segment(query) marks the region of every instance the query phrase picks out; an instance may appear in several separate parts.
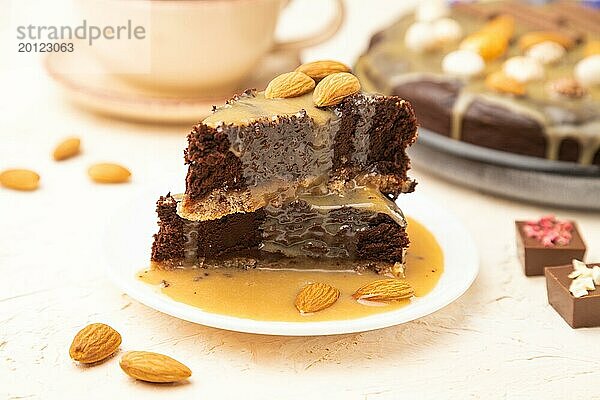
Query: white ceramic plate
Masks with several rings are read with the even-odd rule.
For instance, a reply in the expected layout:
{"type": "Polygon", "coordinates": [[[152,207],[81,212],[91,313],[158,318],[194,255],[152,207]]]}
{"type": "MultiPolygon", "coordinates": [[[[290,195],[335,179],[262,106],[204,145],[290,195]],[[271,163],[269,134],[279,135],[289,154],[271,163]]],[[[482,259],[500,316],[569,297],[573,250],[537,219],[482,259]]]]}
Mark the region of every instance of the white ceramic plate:
{"type": "Polygon", "coordinates": [[[400,196],[398,203],[405,213],[425,225],[436,237],[444,252],[445,269],[436,287],[428,295],[412,300],[410,305],[393,311],[356,319],[319,322],[289,322],[259,321],[206,312],[198,308],[175,301],[163,294],[155,288],[137,280],[136,273],[148,265],[152,235],[157,229],[154,207],[158,194],[153,198],[147,195],[143,199],[127,202],[131,206],[115,216],[107,233],[104,252],[111,257],[107,261],[109,275],[120,288],[131,297],[152,308],[178,318],[208,326],[242,332],[264,334],[297,336],[342,334],[377,329],[404,323],[430,314],[453,302],[467,290],[477,275],[479,262],[476,247],[470,235],[459,221],[447,211],[418,193],[400,196]]]}

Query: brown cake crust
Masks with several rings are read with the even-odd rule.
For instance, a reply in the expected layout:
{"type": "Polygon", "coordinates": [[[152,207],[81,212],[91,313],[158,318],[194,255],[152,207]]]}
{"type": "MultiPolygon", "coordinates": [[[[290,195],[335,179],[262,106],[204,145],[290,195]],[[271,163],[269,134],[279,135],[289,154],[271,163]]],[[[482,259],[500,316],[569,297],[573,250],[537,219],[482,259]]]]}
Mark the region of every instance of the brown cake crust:
{"type": "Polygon", "coordinates": [[[186,251],[193,251],[198,258],[209,257],[218,257],[225,254],[245,250],[258,250],[262,237],[262,230],[261,226],[265,216],[264,209],[251,213],[239,213],[228,215],[220,219],[205,221],[201,223],[188,221],[180,217],[177,213],[177,202],[175,198],[168,194],[159,198],[156,209],[158,216],[159,231],[154,236],[151,255],[151,261],[170,266],[181,266],[186,256],[186,251]],[[194,235],[197,245],[192,249],[186,248],[190,239],[189,235],[194,235]],[[193,224],[193,228],[186,227],[186,224],[193,224]]]}
{"type": "Polygon", "coordinates": [[[396,223],[386,214],[379,213],[369,222],[369,228],[363,231],[357,233],[357,253],[360,258],[372,260],[400,262],[404,261],[404,252],[410,243],[406,231],[396,223]]]}
{"type": "Polygon", "coordinates": [[[342,116],[341,125],[335,139],[333,165],[334,179],[350,180],[362,172],[378,174],[369,180],[377,185],[381,192],[395,198],[401,193],[408,193],[414,191],[416,183],[406,177],[411,163],[405,150],[417,140],[417,120],[411,104],[396,96],[379,96],[375,104],[375,109],[368,132],[369,138],[369,148],[366,164],[359,164],[351,160],[355,151],[353,138],[356,134],[360,103],[356,98],[361,95],[353,95],[340,104],[339,109],[342,116]]]}
{"type": "Polygon", "coordinates": [[[157,203],[156,211],[158,215],[159,232],[153,235],[154,241],[152,246],[151,257],[152,261],[161,262],[171,260],[182,260],[184,257],[184,247],[185,239],[183,231],[184,221],[176,214],[176,201],[169,193],[165,196],[161,196],[157,203]]]}
{"type": "Polygon", "coordinates": [[[189,165],[186,180],[186,191],[194,198],[199,198],[207,194],[215,187],[221,187],[225,189],[240,189],[245,187],[245,180],[242,173],[243,168],[241,160],[229,151],[231,144],[226,133],[205,125],[199,124],[194,126],[188,137],[188,147],[184,152],[185,163],[189,165]]]}

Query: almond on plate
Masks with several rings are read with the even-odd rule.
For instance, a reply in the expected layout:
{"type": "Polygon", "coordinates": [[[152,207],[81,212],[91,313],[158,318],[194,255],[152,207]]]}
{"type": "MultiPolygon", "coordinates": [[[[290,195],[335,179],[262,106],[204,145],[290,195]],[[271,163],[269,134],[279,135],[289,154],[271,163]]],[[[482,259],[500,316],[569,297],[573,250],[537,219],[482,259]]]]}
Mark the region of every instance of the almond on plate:
{"type": "Polygon", "coordinates": [[[371,282],[358,289],[352,296],[356,300],[363,300],[384,302],[401,300],[409,298],[414,295],[414,289],[406,281],[393,278],[382,279],[371,282]]]}
{"type": "Polygon", "coordinates": [[[295,307],[302,313],[310,313],[319,311],[329,307],[335,303],[339,297],[340,293],[339,290],[332,286],[325,283],[315,282],[317,283],[311,283],[303,287],[297,295],[295,302],[295,307]]]}

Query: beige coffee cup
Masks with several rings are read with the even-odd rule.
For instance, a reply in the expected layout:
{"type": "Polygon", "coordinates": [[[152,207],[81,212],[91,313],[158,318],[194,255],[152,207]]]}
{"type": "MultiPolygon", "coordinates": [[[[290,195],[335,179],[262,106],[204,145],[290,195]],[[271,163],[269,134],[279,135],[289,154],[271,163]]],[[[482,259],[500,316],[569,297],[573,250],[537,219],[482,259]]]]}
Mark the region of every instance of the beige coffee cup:
{"type": "Polygon", "coordinates": [[[80,14],[87,20],[89,25],[107,26],[128,24],[133,27],[141,26],[146,34],[143,39],[98,39],[89,48],[107,72],[115,74],[133,84],[160,91],[177,93],[193,92],[211,95],[229,93],[251,74],[252,70],[267,53],[278,50],[298,50],[325,41],[338,31],[344,19],[344,9],[343,0],[333,0],[336,5],[336,14],[323,30],[306,38],[290,42],[277,42],[273,36],[281,10],[287,5],[288,0],[79,0],[80,14]]]}

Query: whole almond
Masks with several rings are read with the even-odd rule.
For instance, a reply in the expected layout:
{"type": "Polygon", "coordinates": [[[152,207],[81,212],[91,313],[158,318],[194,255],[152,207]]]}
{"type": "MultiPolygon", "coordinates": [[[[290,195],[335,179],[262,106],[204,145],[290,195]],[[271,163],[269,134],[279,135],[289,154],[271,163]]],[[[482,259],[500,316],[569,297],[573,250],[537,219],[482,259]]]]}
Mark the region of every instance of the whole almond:
{"type": "Polygon", "coordinates": [[[574,41],[571,37],[561,32],[557,31],[536,31],[525,33],[519,40],[519,46],[522,50],[526,50],[530,47],[537,44],[548,41],[554,42],[562,46],[566,49],[573,47],[574,41]]]}
{"type": "Polygon", "coordinates": [[[157,353],[142,351],[131,351],[124,354],[120,361],[120,366],[126,374],[136,379],[148,382],[159,383],[167,383],[180,381],[190,377],[192,374],[191,370],[186,366],[173,358],[157,353]]]}
{"type": "Polygon", "coordinates": [[[88,170],[88,174],[92,180],[98,183],[122,183],[128,181],[131,175],[130,171],[126,168],[120,165],[111,163],[99,163],[91,166],[88,170]]]}
{"type": "Polygon", "coordinates": [[[53,157],[55,161],[60,161],[65,160],[79,154],[80,150],[80,139],[76,137],[67,138],[58,144],[53,153],[53,157]]]}
{"type": "Polygon", "coordinates": [[[319,61],[316,61],[303,64],[297,67],[295,71],[304,73],[305,74],[312,78],[317,82],[329,75],[334,73],[345,72],[350,72],[351,70],[348,66],[344,64],[337,61],[329,60],[323,60],[319,61]]]}
{"type": "Polygon", "coordinates": [[[487,61],[495,59],[499,57],[506,52],[511,38],[514,32],[515,20],[513,16],[505,14],[500,14],[486,23],[481,29],[470,34],[460,43],[460,48],[475,51],[487,61]]]}
{"type": "Polygon", "coordinates": [[[0,173],[0,185],[11,189],[25,191],[31,191],[37,189],[39,185],[40,176],[36,172],[25,169],[9,169],[11,170],[6,170],[0,173]]]}
{"type": "Polygon", "coordinates": [[[296,308],[302,313],[310,313],[319,311],[329,307],[335,303],[339,297],[340,293],[339,290],[332,286],[324,283],[312,283],[307,285],[301,289],[296,298],[295,303],[296,308]]]}
{"type": "Polygon", "coordinates": [[[399,279],[390,278],[373,281],[367,284],[358,289],[352,296],[355,300],[364,300],[384,302],[391,301],[396,301],[409,298],[414,295],[414,290],[407,282],[399,279]]]}
{"type": "Polygon", "coordinates": [[[332,106],[338,104],[346,97],[359,92],[361,88],[359,81],[354,75],[346,72],[336,73],[327,76],[318,83],[313,94],[313,100],[317,107],[332,106]]]}
{"type": "Polygon", "coordinates": [[[477,32],[466,37],[461,43],[460,49],[471,50],[479,54],[483,59],[487,61],[496,59],[506,52],[509,44],[509,40],[505,38],[497,38],[493,33],[485,31],[487,32],[477,32]]]}
{"type": "Polygon", "coordinates": [[[600,40],[590,40],[586,45],[584,51],[584,56],[587,57],[594,55],[600,54],[600,40]]]}
{"type": "Polygon", "coordinates": [[[83,363],[94,363],[105,359],[112,355],[119,347],[122,341],[121,336],[118,332],[108,325],[101,323],[93,323],[85,327],[76,334],[70,347],[69,352],[71,358],[76,361],[83,363]]]}
{"type": "Polygon", "coordinates": [[[315,82],[312,78],[305,74],[300,72],[289,72],[278,76],[271,80],[265,91],[265,97],[269,99],[278,98],[287,98],[300,96],[313,90],[315,86],[315,82]]]}
{"type": "Polygon", "coordinates": [[[514,79],[507,76],[501,71],[497,71],[492,73],[486,78],[485,83],[488,88],[495,91],[502,93],[511,94],[517,96],[522,96],[526,94],[526,89],[524,85],[520,82],[514,79]]]}

